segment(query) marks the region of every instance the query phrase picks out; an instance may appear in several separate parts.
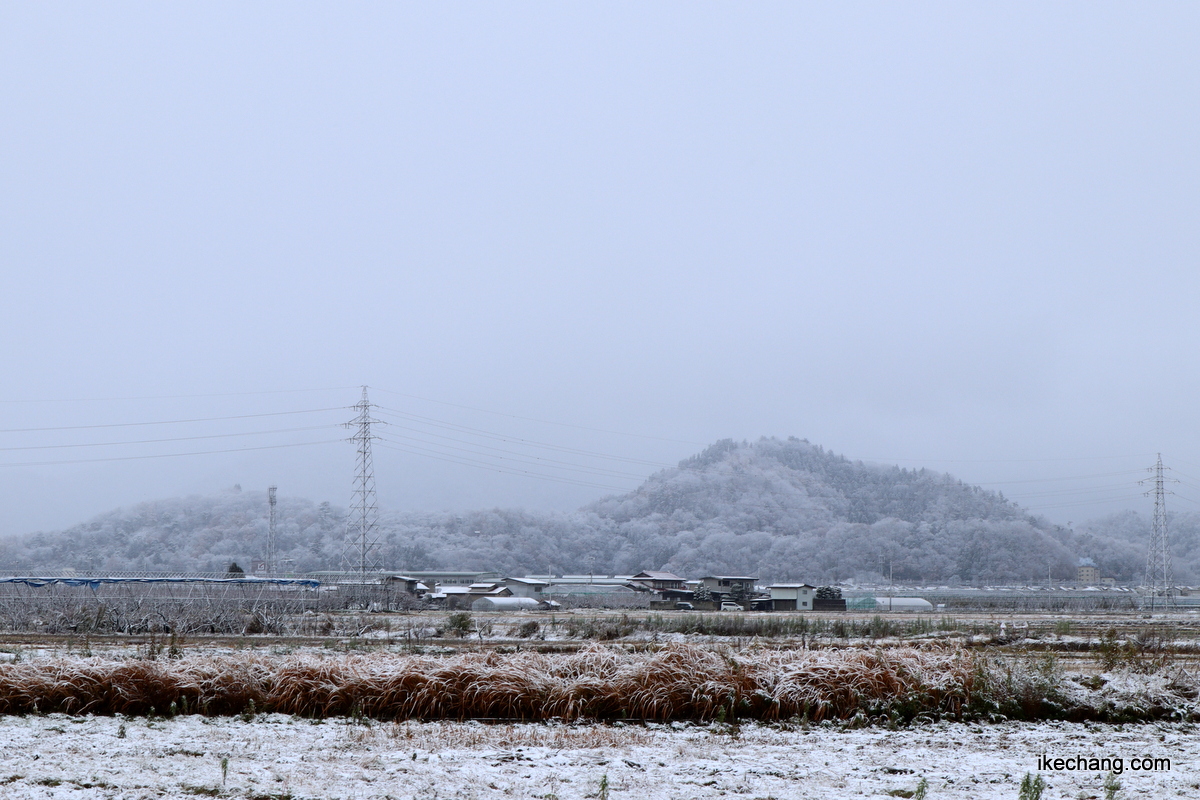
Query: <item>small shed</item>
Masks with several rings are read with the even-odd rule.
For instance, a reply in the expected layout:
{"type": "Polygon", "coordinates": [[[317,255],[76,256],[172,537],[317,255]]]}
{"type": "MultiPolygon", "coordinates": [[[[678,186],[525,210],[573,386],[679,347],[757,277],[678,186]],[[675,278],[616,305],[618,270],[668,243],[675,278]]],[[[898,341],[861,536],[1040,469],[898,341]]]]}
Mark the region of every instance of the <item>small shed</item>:
{"type": "Polygon", "coordinates": [[[472,603],[471,608],[474,612],[536,610],[542,606],[538,600],[528,597],[483,596],[477,599],[472,603]]]}
{"type": "Polygon", "coordinates": [[[812,610],[813,606],[812,601],[816,587],[803,583],[789,583],[785,584],[775,584],[767,587],[770,597],[772,610],[812,610]]]}

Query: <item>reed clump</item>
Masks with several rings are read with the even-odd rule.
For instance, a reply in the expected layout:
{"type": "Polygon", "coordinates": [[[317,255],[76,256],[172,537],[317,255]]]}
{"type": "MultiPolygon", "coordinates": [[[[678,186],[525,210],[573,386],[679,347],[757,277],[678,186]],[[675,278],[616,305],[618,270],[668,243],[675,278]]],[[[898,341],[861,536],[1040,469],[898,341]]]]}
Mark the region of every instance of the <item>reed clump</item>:
{"type": "Polygon", "coordinates": [[[0,665],[0,713],[145,714],[172,707],[212,716],[275,712],[309,717],[350,716],[387,720],[480,719],[527,720],[768,721],[865,719],[892,723],[920,716],[956,718],[979,703],[981,666],[968,651],[889,648],[876,650],[734,651],[679,644],[651,653],[634,653],[599,645],[571,654],[485,652],[438,657],[379,652],[321,657],[316,655],[189,655],[176,659],[114,661],[80,658],[0,665]]]}

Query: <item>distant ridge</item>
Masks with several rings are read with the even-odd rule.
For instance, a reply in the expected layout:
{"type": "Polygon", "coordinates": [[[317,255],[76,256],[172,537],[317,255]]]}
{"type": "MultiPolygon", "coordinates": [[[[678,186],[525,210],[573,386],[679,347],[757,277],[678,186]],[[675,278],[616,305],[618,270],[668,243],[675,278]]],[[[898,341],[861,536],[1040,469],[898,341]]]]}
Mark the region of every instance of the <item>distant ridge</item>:
{"type": "MultiPolygon", "coordinates": [[[[1133,511],[1108,516],[1071,531],[1038,518],[1001,496],[942,473],[852,461],[802,439],[762,438],[753,442],[719,441],[674,467],[657,472],[631,493],[606,497],[570,514],[501,509],[460,513],[387,513],[381,521],[383,563],[394,569],[492,569],[512,574],[554,571],[631,574],[643,569],[667,569],[678,574],[749,573],[771,580],[874,580],[890,570],[898,580],[928,583],[1042,583],[1049,568],[1056,581],[1072,582],[1079,557],[1093,558],[1103,573],[1124,580],[1135,579],[1144,560],[1147,522],[1133,511]]],[[[116,510],[61,532],[32,534],[0,542],[0,569],[19,564],[29,569],[221,571],[232,560],[246,565],[263,552],[266,526],[266,493],[233,490],[219,494],[169,499],[116,510]]],[[[342,548],[345,509],[300,498],[280,497],[279,553],[298,572],[336,567],[342,548]]],[[[1195,581],[1200,565],[1200,514],[1172,515],[1176,573],[1181,581],[1195,581]]]]}

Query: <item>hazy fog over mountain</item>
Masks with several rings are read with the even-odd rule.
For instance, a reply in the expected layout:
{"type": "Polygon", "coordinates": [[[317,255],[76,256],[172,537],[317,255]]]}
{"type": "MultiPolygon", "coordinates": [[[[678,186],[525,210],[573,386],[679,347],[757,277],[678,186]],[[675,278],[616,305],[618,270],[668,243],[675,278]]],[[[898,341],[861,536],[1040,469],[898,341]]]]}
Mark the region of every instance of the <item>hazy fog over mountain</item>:
{"type": "MultiPolygon", "coordinates": [[[[906,582],[1043,583],[1049,571],[1058,581],[1073,581],[1079,557],[1093,558],[1104,574],[1129,581],[1144,567],[1147,520],[1127,512],[1068,530],[1031,515],[998,494],[967,485],[946,474],[854,462],[801,440],[761,439],[755,442],[720,441],[675,467],[658,472],[632,493],[607,497],[570,514],[497,509],[461,513],[386,513],[380,527],[380,561],[389,569],[487,569],[512,574],[552,571],[631,574],[642,569],[667,569],[691,576],[713,573],[757,574],[774,580],[878,580],[883,573],[906,582]]],[[[231,560],[247,565],[265,549],[267,520],[265,492],[234,490],[214,495],[177,498],[120,509],[60,533],[30,536],[0,547],[0,568],[38,569],[223,571],[231,560]]],[[[339,569],[346,527],[344,508],[284,496],[279,507],[279,551],[292,570],[339,569]]],[[[1200,514],[1173,515],[1176,574],[1185,581],[1200,577],[1200,514]]]]}
{"type": "MultiPolygon", "coordinates": [[[[759,559],[829,575],[870,569],[889,548],[909,549],[914,575],[1039,575],[1084,551],[1082,520],[1151,509],[1138,482],[1161,451],[1173,477],[1172,514],[1200,511],[1200,369],[1195,300],[1200,294],[1200,7],[1193,4],[754,3],[212,4],[8,4],[0,10],[0,148],[0,264],[0,539],[65,529],[89,518],[131,538],[87,557],[201,564],[249,549],[265,487],[279,485],[298,564],[326,559],[356,468],[346,423],[365,383],[380,417],[374,472],[398,562],[451,563],[470,553],[505,564],[646,566],[757,568],[759,559]],[[858,460],[908,469],[841,466],[758,437],[798,434],[858,460]],[[536,532],[523,537],[476,549],[474,529],[536,532]],[[175,542],[160,525],[164,513],[210,540],[175,542]],[[673,466],[725,438],[754,443],[689,463],[673,466]],[[945,471],[984,492],[941,483],[945,471]]],[[[1091,528],[1098,550],[1137,539],[1138,524],[1121,515],[1091,528]]]]}

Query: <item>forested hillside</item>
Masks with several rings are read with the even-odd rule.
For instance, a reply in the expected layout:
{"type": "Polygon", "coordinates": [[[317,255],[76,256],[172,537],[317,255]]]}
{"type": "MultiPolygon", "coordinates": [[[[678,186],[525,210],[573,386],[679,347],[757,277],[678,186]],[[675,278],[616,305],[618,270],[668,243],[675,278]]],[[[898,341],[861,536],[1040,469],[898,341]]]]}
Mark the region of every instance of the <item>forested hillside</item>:
{"type": "MultiPolygon", "coordinates": [[[[1048,566],[1057,580],[1071,580],[1080,556],[1095,559],[1104,573],[1126,581],[1141,573],[1148,531],[1147,520],[1131,512],[1111,516],[1070,531],[1033,517],[1000,495],[965,484],[946,474],[853,462],[802,440],[765,438],[751,443],[722,440],[674,468],[659,472],[630,494],[604,498],[576,512],[561,514],[498,509],[463,513],[385,513],[380,523],[381,559],[389,569],[492,569],[515,574],[548,571],[628,574],[643,569],[666,569],[690,576],[716,572],[757,574],[768,580],[869,580],[891,569],[899,581],[976,583],[1044,581],[1048,566]]],[[[34,534],[0,543],[0,568],[21,570],[160,570],[221,571],[232,560],[247,566],[264,551],[267,525],[266,492],[233,490],[213,496],[178,498],[119,509],[62,532],[34,534]]],[[[343,544],[345,509],[286,496],[280,498],[279,551],[295,571],[338,568],[343,544]]],[[[1171,519],[1178,579],[1195,582],[1200,559],[1200,514],[1176,514],[1171,519]]]]}

